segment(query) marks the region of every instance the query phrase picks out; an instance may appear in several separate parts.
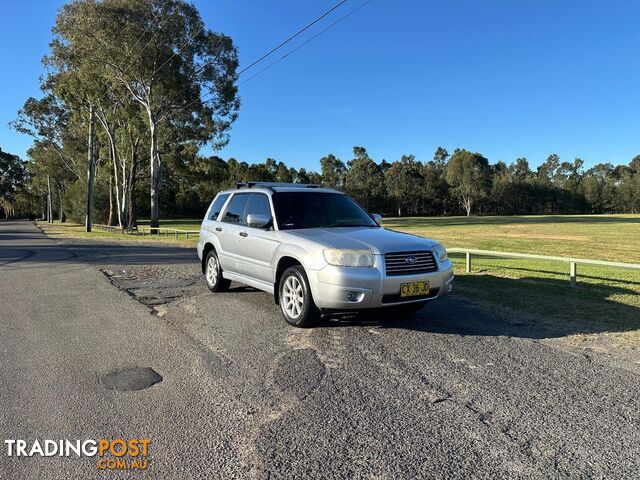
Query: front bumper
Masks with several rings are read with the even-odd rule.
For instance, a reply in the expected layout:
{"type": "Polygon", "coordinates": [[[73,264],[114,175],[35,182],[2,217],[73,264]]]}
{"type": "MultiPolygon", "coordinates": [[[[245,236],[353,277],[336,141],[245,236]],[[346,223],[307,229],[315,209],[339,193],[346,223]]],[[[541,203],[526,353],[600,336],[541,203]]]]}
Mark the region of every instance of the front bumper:
{"type": "Polygon", "coordinates": [[[377,256],[374,267],[370,268],[360,267],[341,267],[327,266],[320,270],[308,270],[307,273],[314,301],[319,308],[324,309],[347,310],[388,307],[413,303],[445,297],[451,291],[454,277],[452,263],[448,260],[440,263],[438,271],[420,274],[389,276],[385,275],[381,257],[377,256]],[[400,284],[428,280],[430,292],[427,296],[400,298],[400,284]]]}

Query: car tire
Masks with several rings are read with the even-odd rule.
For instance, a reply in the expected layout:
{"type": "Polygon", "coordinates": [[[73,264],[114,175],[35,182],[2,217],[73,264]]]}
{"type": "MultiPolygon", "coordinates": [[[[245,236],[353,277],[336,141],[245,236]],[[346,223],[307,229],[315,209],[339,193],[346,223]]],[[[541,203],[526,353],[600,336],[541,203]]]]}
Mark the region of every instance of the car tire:
{"type": "Polygon", "coordinates": [[[311,327],[316,323],[319,317],[319,311],[314,302],[308,280],[305,272],[302,266],[296,265],[288,268],[281,276],[278,288],[279,296],[279,302],[282,314],[286,321],[291,325],[302,328],[311,327]]]}
{"type": "Polygon", "coordinates": [[[213,292],[221,292],[226,291],[229,287],[231,282],[228,280],[223,278],[222,271],[218,258],[214,250],[211,250],[207,255],[205,262],[205,278],[208,288],[213,292]]]}

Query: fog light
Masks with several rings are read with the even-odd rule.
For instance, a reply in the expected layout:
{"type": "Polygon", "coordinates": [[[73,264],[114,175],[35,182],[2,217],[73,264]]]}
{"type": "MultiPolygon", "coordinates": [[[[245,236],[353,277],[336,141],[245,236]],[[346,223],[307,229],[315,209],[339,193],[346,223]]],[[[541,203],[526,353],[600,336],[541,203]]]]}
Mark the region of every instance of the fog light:
{"type": "Polygon", "coordinates": [[[353,302],[357,302],[361,301],[364,296],[363,292],[352,291],[348,291],[346,294],[347,298],[348,301],[353,302]]]}

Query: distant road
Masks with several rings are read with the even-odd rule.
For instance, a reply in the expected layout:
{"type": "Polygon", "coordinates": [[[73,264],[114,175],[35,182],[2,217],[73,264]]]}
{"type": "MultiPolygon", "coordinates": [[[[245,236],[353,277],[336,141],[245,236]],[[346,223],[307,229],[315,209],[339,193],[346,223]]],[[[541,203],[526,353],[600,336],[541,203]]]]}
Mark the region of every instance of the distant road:
{"type": "MultiPolygon", "coordinates": [[[[148,478],[411,478],[588,477],[637,478],[640,474],[640,403],[637,374],[612,366],[603,358],[554,347],[537,340],[540,332],[512,332],[495,317],[456,297],[427,307],[416,317],[403,323],[384,316],[369,319],[347,318],[328,321],[316,329],[302,330],[287,326],[269,295],[236,285],[231,293],[211,295],[202,280],[194,250],[154,244],[119,245],[93,241],[53,242],[30,222],[0,222],[0,445],[0,478],[96,478],[96,458],[8,458],[4,439],[151,438],[148,478]],[[106,374],[122,368],[150,367],[162,376],[162,381],[141,391],[112,391],[106,374]]],[[[105,478],[126,477],[126,473],[97,473],[105,478]]]]}

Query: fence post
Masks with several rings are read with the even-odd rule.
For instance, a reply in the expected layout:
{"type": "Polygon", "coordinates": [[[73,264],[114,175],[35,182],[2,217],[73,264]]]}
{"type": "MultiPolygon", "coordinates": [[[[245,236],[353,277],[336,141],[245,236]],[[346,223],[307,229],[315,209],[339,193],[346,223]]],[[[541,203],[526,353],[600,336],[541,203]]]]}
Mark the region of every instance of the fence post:
{"type": "Polygon", "coordinates": [[[570,262],[570,287],[572,288],[576,288],[577,282],[577,266],[576,262],[570,262]]]}
{"type": "Polygon", "coordinates": [[[471,273],[472,266],[471,261],[471,253],[467,251],[466,254],[466,273],[471,273]]]}
{"type": "Polygon", "coordinates": [[[188,240],[189,236],[189,232],[186,232],[185,235],[185,240],[188,240]]]}

